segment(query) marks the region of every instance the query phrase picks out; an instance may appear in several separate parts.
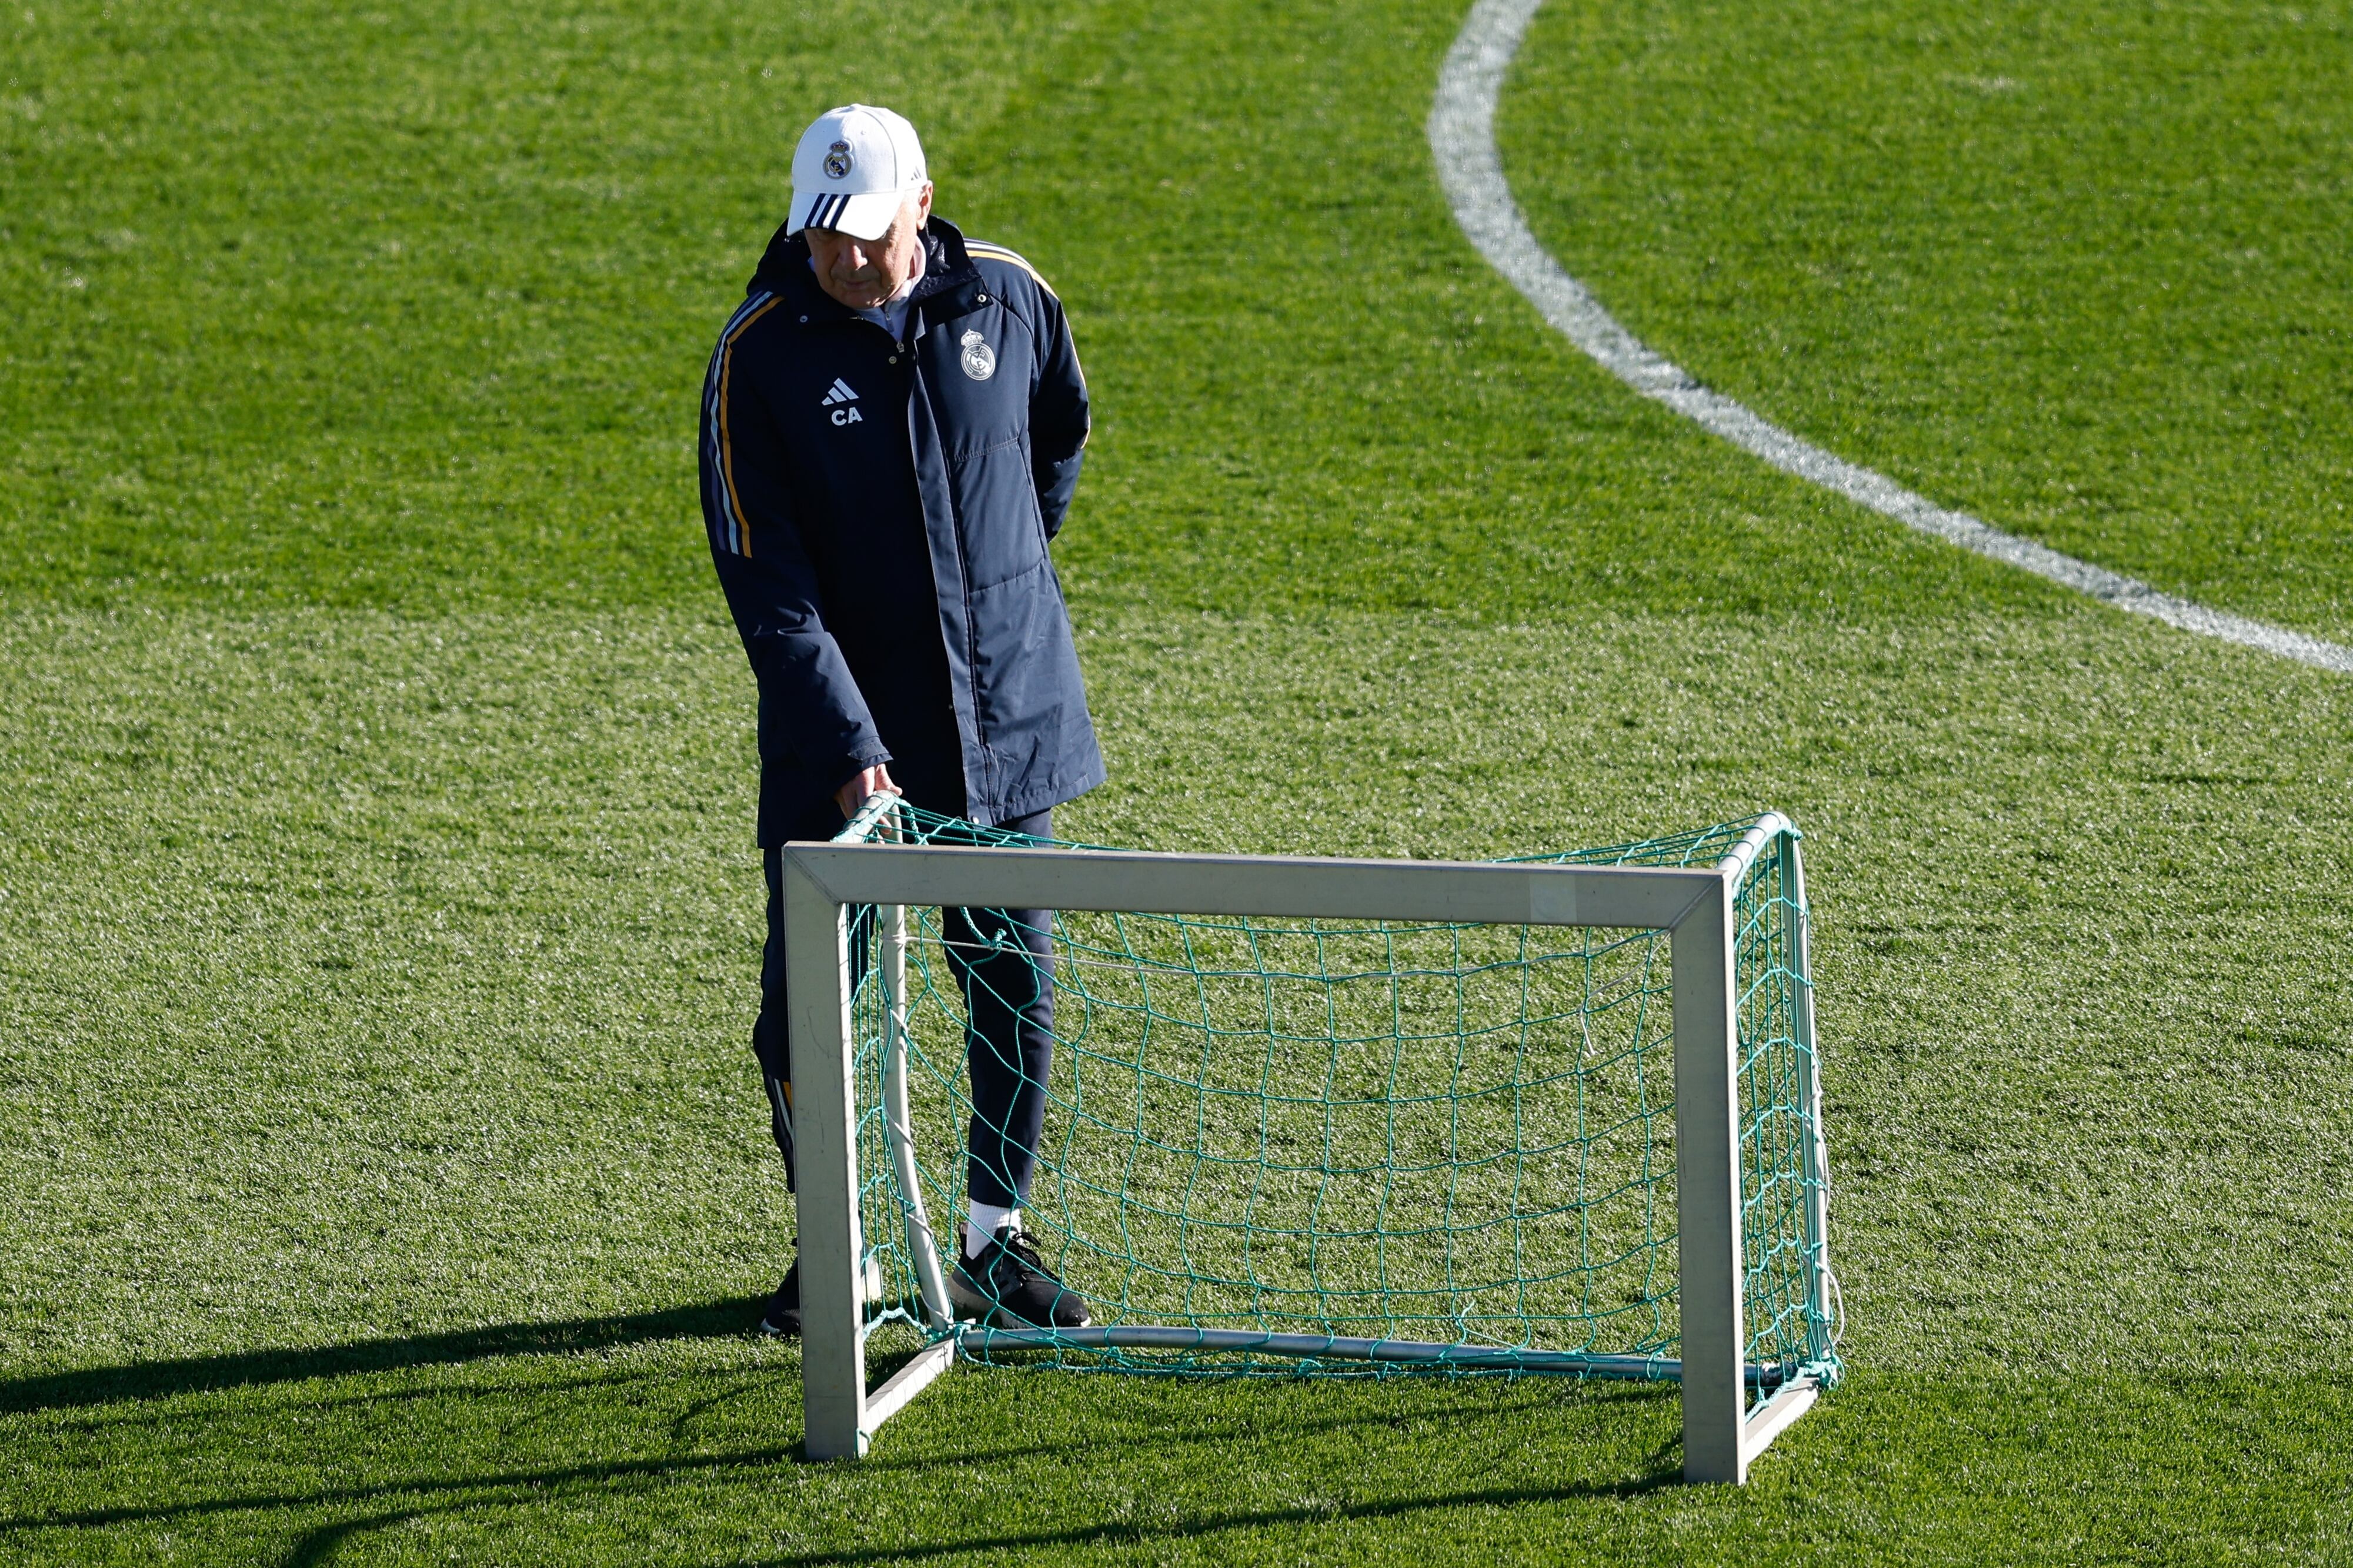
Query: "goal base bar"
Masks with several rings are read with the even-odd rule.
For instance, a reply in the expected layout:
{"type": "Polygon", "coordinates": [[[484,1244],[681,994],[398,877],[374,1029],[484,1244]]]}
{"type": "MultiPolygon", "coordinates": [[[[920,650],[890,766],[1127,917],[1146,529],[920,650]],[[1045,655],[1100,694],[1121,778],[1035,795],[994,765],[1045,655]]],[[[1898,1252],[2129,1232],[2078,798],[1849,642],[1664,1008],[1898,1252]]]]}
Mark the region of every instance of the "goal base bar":
{"type": "Polygon", "coordinates": [[[1746,1468],[1788,1427],[1810,1408],[1822,1389],[1820,1378],[1805,1374],[1783,1384],[1778,1393],[1744,1420],[1741,1436],[1741,1468],[1745,1475],[1746,1468]]]}
{"type": "MultiPolygon", "coordinates": [[[[974,1326],[963,1328],[956,1337],[968,1354],[998,1350],[1137,1350],[1260,1354],[1306,1359],[1319,1358],[1635,1381],[1678,1381],[1682,1375],[1682,1361],[1672,1357],[1556,1351],[1498,1346],[1173,1326],[1124,1325],[1098,1328],[1010,1330],[974,1326]]],[[[1749,1387],[1778,1388],[1789,1379],[1781,1366],[1752,1363],[1745,1369],[1749,1387]]]]}
{"type": "Polygon", "coordinates": [[[864,1458],[873,1436],[891,1417],[900,1412],[954,1363],[957,1342],[951,1337],[929,1344],[881,1384],[865,1396],[862,1422],[857,1435],[856,1458],[864,1458]]]}
{"type": "MultiPolygon", "coordinates": [[[[957,1355],[1000,1350],[1138,1350],[1256,1353],[1630,1381],[1672,1382],[1681,1378],[1681,1362],[1673,1358],[1535,1350],[1419,1342],[1145,1325],[1060,1330],[1008,1330],[961,1324],[956,1331],[928,1345],[868,1396],[857,1449],[862,1458],[875,1432],[952,1365],[957,1355]]],[[[1823,1381],[1810,1370],[1788,1375],[1782,1367],[1751,1363],[1745,1368],[1747,1386],[1774,1392],[1742,1422],[1739,1447],[1742,1470],[1816,1402],[1823,1381]]]]}

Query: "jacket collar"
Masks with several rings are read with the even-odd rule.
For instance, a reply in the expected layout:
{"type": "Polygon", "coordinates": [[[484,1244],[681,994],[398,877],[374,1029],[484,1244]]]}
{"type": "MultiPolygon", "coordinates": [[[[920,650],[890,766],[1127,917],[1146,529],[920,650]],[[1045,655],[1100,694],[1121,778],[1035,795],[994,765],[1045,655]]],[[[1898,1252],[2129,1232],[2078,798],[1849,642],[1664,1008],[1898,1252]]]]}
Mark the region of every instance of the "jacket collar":
{"type": "MultiPolygon", "coordinates": [[[[925,271],[913,290],[913,302],[927,320],[959,314],[975,304],[982,281],[976,266],[968,256],[960,229],[934,215],[920,235],[925,248],[925,271]]],[[[801,234],[786,235],[781,226],[769,243],[746,292],[772,289],[791,302],[796,312],[811,324],[856,319],[856,314],[820,288],[810,267],[808,244],[801,234]]]]}

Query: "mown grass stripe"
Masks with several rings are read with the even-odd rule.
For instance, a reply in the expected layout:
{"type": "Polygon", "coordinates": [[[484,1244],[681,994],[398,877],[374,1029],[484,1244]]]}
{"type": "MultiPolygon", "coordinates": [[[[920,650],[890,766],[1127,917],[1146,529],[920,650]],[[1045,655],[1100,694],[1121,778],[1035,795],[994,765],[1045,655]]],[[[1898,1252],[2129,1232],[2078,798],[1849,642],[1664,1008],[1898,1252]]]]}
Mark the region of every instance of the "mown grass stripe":
{"type": "Polygon", "coordinates": [[[2172,596],[2133,578],[2000,530],[1964,512],[1944,508],[1877,472],[1838,458],[1702,384],[1632,335],[1542,247],[1511,195],[1494,140],[1493,121],[1504,78],[1542,0],[1478,0],[1445,58],[1428,128],[1441,182],[1458,222],[1478,250],[1572,343],[1628,386],[1791,475],[1825,488],[1909,527],[2061,584],[2120,610],[2152,617],[2173,626],[2336,672],[2353,674],[2353,647],[2172,596]]]}

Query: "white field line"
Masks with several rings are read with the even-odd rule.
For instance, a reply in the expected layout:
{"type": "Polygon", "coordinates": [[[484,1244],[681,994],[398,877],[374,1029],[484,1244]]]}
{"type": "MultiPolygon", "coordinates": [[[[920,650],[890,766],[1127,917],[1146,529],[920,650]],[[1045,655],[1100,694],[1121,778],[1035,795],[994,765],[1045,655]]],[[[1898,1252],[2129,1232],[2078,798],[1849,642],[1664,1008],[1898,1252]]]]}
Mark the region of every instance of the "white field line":
{"type": "Polygon", "coordinates": [[[1459,224],[1483,256],[1573,343],[1627,385],[1794,476],[1811,481],[1918,531],[2067,586],[2122,610],[2150,616],[2178,627],[2334,671],[2353,674],[2352,647],[2192,603],[1940,506],[1873,470],[1842,460],[1705,386],[1634,337],[1541,247],[1516,205],[1504,178],[1493,136],[1493,118],[1506,70],[1542,0],[1477,0],[1444,63],[1428,129],[1440,179],[1459,224]]]}

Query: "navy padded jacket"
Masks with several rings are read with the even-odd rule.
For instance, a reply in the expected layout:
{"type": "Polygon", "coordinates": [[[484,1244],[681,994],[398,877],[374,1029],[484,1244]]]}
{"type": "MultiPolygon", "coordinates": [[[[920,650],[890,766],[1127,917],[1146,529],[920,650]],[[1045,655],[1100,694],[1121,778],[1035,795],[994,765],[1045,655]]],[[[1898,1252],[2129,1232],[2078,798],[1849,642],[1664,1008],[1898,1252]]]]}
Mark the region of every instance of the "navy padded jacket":
{"type": "Polygon", "coordinates": [[[923,233],[927,253],[902,341],[826,295],[810,269],[806,240],[777,233],[713,353],[704,387],[700,449],[702,506],[716,570],[759,685],[760,845],[772,846],[828,818],[823,804],[862,768],[883,761],[913,803],[990,824],[1022,816],[1080,795],[1104,778],[1059,580],[1048,554],[1073,494],[1089,426],[1087,391],[1060,302],[1027,262],[933,217],[923,233]]]}

